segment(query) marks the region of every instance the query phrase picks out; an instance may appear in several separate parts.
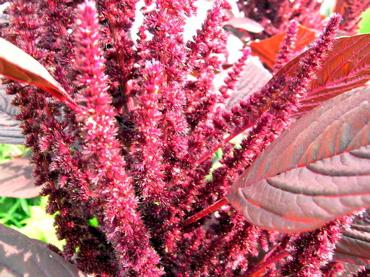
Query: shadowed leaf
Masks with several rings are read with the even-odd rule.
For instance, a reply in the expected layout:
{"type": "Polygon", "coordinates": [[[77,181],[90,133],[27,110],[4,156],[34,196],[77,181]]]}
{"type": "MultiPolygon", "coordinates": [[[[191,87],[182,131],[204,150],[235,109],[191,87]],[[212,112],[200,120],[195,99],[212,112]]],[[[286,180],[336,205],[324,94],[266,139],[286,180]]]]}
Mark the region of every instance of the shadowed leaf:
{"type": "Polygon", "coordinates": [[[290,233],[314,230],[339,216],[350,213],[358,209],[370,206],[370,95],[369,87],[360,91],[355,90],[334,98],[305,116],[296,121],[289,130],[282,134],[278,141],[270,145],[251,167],[246,170],[239,179],[233,184],[231,192],[227,197],[231,204],[252,223],[263,228],[290,233]]]}
{"type": "Polygon", "coordinates": [[[22,50],[11,43],[1,38],[0,39],[0,74],[12,80],[23,82],[33,85],[49,93],[49,95],[57,99],[75,109],[79,108],[61,86],[40,63],[22,50]]]}
{"type": "Polygon", "coordinates": [[[16,158],[8,162],[0,164],[0,196],[12,197],[21,198],[32,198],[38,196],[42,188],[34,186],[34,180],[32,174],[32,167],[29,160],[24,158],[16,158]]]}
{"type": "MultiPolygon", "coordinates": [[[[280,49],[280,46],[285,37],[285,33],[281,33],[260,41],[255,41],[250,44],[253,55],[258,56],[261,60],[268,68],[272,69],[275,63],[276,58],[278,53],[280,49]]],[[[297,41],[295,49],[296,51],[300,51],[315,39],[315,32],[303,26],[299,26],[297,37],[297,41]]]]}
{"type": "Polygon", "coordinates": [[[18,112],[15,106],[11,105],[12,97],[14,97],[10,95],[6,95],[4,87],[0,86],[0,143],[13,144],[24,144],[24,137],[21,130],[19,126],[19,122],[13,118],[18,112]]]}
{"type": "Polygon", "coordinates": [[[29,238],[12,229],[7,228],[0,224],[0,276],[14,277],[17,276],[40,277],[48,277],[61,276],[66,277],[79,276],[83,276],[74,266],[68,263],[61,257],[54,252],[48,249],[46,245],[38,241],[29,238]]]}

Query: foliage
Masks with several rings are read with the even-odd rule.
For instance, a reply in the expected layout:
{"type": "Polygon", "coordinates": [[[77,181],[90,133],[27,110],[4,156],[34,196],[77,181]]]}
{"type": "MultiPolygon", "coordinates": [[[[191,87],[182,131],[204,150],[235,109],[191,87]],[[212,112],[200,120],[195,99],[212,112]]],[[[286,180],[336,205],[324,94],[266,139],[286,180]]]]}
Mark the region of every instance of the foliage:
{"type": "MultiPolygon", "coordinates": [[[[24,226],[23,220],[30,216],[30,206],[37,205],[41,202],[37,199],[18,199],[14,198],[0,197],[0,222],[7,225],[11,226],[20,227],[24,226]]],[[[25,150],[25,147],[21,145],[14,145],[0,144],[0,163],[2,163],[10,160],[14,157],[16,157],[24,154],[25,150]]],[[[3,177],[3,175],[0,176],[3,177]]]]}
{"type": "Polygon", "coordinates": [[[13,198],[1,197],[0,200],[1,205],[0,208],[0,219],[1,223],[6,225],[20,228],[24,226],[24,219],[31,217],[30,207],[36,206],[40,203],[40,199],[19,199],[13,198]]]}
{"type": "MultiPolygon", "coordinates": [[[[340,274],[350,262],[357,266],[352,271],[364,271],[365,250],[351,256],[348,249],[367,247],[366,232],[369,215],[364,209],[370,207],[369,166],[369,99],[370,35],[354,35],[365,1],[345,0],[337,2],[336,13],[326,21],[319,14],[320,4],[315,1],[239,1],[239,7],[247,18],[234,20],[227,1],[216,0],[201,27],[191,41],[183,41],[185,21],[196,13],[195,1],[147,0],[141,10],[144,20],[138,29],[137,40],[132,40],[132,27],[135,20],[137,1],[32,1],[14,0],[6,10],[9,20],[0,30],[0,73],[8,78],[6,89],[19,113],[15,118],[21,122],[25,145],[32,148],[33,181],[49,198],[48,213],[56,214],[57,238],[65,240],[62,256],[85,272],[106,276],[259,276],[263,274],[276,275],[314,276],[340,274]],[[238,62],[229,65],[227,47],[228,31],[239,36],[244,44],[238,62]],[[260,57],[271,72],[251,62],[251,53],[260,57]],[[240,36],[241,22],[247,26],[240,36]],[[348,36],[337,38],[338,31],[348,36]],[[231,142],[239,138],[237,148],[231,142]]],[[[3,230],[0,241],[6,245],[17,235],[3,230]]],[[[12,193],[23,191],[6,180],[0,183],[12,193]]],[[[6,270],[13,270],[17,257],[6,261],[6,270]]],[[[14,116],[3,106],[1,112],[14,120],[14,116]]],[[[6,165],[3,170],[14,170],[20,165],[6,165]]],[[[33,268],[22,267],[23,273],[32,273],[33,268]]],[[[40,267],[50,268],[55,261],[47,262],[40,267]]],[[[0,133],[0,137],[10,138],[9,132],[0,133]]],[[[22,237],[19,246],[22,250],[26,241],[22,237]]],[[[39,247],[34,255],[44,253],[39,247]]]]}
{"type": "MultiPolygon", "coordinates": [[[[64,242],[59,240],[56,235],[54,224],[54,216],[46,213],[47,199],[46,197],[42,197],[38,203],[31,203],[34,205],[28,205],[28,217],[24,218],[21,222],[22,226],[18,226],[15,229],[31,238],[36,239],[55,246],[62,250],[64,242]]],[[[16,199],[21,201],[26,199],[16,199]]]]}
{"type": "MultiPolygon", "coordinates": [[[[54,217],[46,213],[47,198],[43,197],[44,198],[39,197],[26,199],[22,198],[18,198],[0,197],[0,222],[5,225],[17,230],[31,238],[37,239],[54,245],[60,248],[62,248],[63,243],[56,238],[54,224],[54,217]]],[[[14,145],[0,144],[0,162],[5,162],[20,156],[26,155],[26,148],[22,145],[14,145]]],[[[28,190],[24,196],[30,196],[31,192],[28,190]]],[[[15,196],[20,197],[21,195],[18,190],[15,196]]],[[[5,195],[5,191],[3,189],[1,195],[5,195]]],[[[4,178],[3,171],[0,178],[4,178]]]]}
{"type": "Polygon", "coordinates": [[[370,33],[370,9],[367,9],[362,15],[362,19],[359,25],[359,32],[362,33],[370,33]]]}
{"type": "Polygon", "coordinates": [[[22,145],[14,145],[0,144],[0,162],[8,161],[9,160],[13,157],[19,156],[23,154],[25,151],[25,147],[22,145]]]}

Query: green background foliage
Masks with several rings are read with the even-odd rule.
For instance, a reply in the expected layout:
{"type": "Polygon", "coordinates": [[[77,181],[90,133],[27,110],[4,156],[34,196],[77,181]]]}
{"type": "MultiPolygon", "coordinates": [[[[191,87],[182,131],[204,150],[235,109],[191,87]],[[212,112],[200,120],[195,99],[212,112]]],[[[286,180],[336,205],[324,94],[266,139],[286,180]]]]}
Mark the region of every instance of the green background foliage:
{"type": "Polygon", "coordinates": [[[359,32],[362,33],[370,33],[370,8],[363,13],[361,23],[360,21],[359,28],[359,32]]]}

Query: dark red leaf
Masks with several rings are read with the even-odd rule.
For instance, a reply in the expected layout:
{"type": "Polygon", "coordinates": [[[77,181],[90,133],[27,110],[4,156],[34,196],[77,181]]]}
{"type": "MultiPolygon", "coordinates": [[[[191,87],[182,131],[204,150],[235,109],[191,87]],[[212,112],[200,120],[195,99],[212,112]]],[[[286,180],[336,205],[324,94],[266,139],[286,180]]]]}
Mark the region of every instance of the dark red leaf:
{"type": "Polygon", "coordinates": [[[332,99],[295,122],[289,130],[282,134],[280,138],[272,144],[268,148],[242,176],[233,184],[231,192],[227,197],[231,204],[252,223],[263,228],[280,231],[288,233],[314,230],[339,216],[350,213],[358,209],[370,206],[370,127],[369,123],[370,115],[370,88],[364,88],[355,90],[332,99]]]}
{"type": "Polygon", "coordinates": [[[49,93],[53,97],[68,105],[70,107],[74,109],[80,108],[76,104],[60,85],[39,62],[34,59],[29,55],[11,43],[1,38],[0,39],[0,74],[10,79],[31,84],[49,93]]]}
{"type": "Polygon", "coordinates": [[[59,276],[68,277],[83,276],[73,265],[68,263],[61,257],[54,252],[47,248],[47,246],[39,241],[27,237],[14,230],[7,228],[0,224],[0,276],[6,276],[10,277],[14,276],[45,277],[50,277],[59,276]]]}
{"type": "Polygon", "coordinates": [[[0,196],[12,197],[21,198],[32,198],[38,196],[42,188],[34,186],[34,180],[32,174],[32,167],[29,160],[25,158],[16,158],[10,161],[0,164],[0,196]]]}
{"type": "Polygon", "coordinates": [[[11,95],[6,95],[4,88],[0,85],[0,143],[13,144],[24,144],[24,137],[21,130],[19,126],[19,122],[15,120],[14,116],[18,113],[18,112],[15,106],[11,105],[12,97],[11,95]]]}
{"type": "MultiPolygon", "coordinates": [[[[268,68],[272,69],[275,63],[276,57],[280,49],[280,46],[285,37],[285,33],[281,33],[261,41],[256,41],[252,42],[250,46],[251,46],[252,54],[258,56],[261,60],[268,68]]],[[[299,26],[297,37],[297,41],[295,49],[296,51],[300,51],[315,39],[315,32],[303,26],[299,26]]]]}
{"type": "MultiPolygon", "coordinates": [[[[317,75],[317,79],[312,82],[308,91],[308,96],[301,101],[302,105],[299,114],[301,114],[317,106],[324,101],[357,87],[363,86],[370,78],[370,34],[365,34],[336,39],[332,49],[323,63],[321,68],[317,75]]],[[[303,53],[290,62],[277,73],[277,76],[294,76],[299,68],[299,61],[305,53],[303,53]]]]}

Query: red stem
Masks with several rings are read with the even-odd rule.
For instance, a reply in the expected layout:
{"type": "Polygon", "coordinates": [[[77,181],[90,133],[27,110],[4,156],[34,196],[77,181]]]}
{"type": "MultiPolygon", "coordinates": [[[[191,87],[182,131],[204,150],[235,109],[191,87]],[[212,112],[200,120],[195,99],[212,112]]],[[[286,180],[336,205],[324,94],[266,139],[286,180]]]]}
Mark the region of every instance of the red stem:
{"type": "Polygon", "coordinates": [[[257,277],[264,276],[264,274],[267,268],[274,263],[283,259],[290,255],[289,254],[286,250],[280,250],[282,251],[278,251],[275,255],[271,256],[269,256],[266,260],[262,261],[263,262],[259,264],[250,271],[248,271],[245,275],[245,277],[257,277]]]}
{"type": "Polygon", "coordinates": [[[216,211],[226,204],[228,204],[228,200],[224,197],[216,202],[210,206],[206,208],[192,216],[187,219],[183,224],[185,226],[189,225],[212,213],[216,211]]]}

